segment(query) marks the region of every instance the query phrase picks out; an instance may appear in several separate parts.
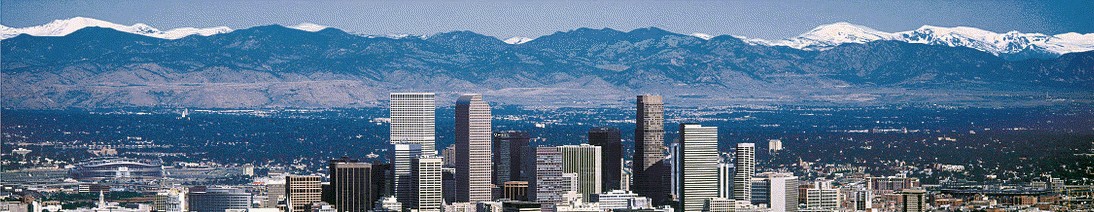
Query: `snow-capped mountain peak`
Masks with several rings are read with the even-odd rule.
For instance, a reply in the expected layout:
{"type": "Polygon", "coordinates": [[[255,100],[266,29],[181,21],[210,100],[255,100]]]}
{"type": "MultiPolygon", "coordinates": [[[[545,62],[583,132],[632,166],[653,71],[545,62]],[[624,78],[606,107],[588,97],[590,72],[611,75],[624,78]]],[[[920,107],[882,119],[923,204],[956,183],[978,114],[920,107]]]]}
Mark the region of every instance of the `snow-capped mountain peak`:
{"type": "Polygon", "coordinates": [[[502,41],[509,44],[513,44],[513,45],[525,43],[530,41],[534,39],[533,38],[521,37],[512,37],[502,41]]]}
{"type": "Polygon", "coordinates": [[[690,34],[690,36],[696,37],[701,39],[708,40],[712,39],[714,36],[707,34],[703,33],[699,33],[698,32],[690,34]]]}
{"type": "Polygon", "coordinates": [[[328,26],[321,25],[310,23],[302,23],[300,24],[287,27],[289,28],[296,29],[311,32],[316,32],[330,27],[328,26]]]}
{"type": "Polygon", "coordinates": [[[756,39],[749,39],[745,41],[753,45],[784,46],[805,50],[826,50],[839,45],[849,43],[864,43],[881,40],[891,40],[912,43],[972,48],[997,55],[1006,54],[1018,54],[1025,51],[1045,52],[1057,55],[1075,52],[1081,52],[1094,50],[1094,33],[1085,34],[1073,33],[1066,33],[1053,36],[1037,33],[1024,33],[1016,31],[1012,31],[1005,33],[997,33],[973,27],[942,27],[925,25],[915,30],[891,33],[875,30],[868,27],[841,22],[830,24],[822,25],[796,37],[771,41],[756,39]]]}
{"type": "Polygon", "coordinates": [[[851,24],[846,22],[840,22],[831,24],[819,26],[809,31],[794,38],[773,41],[769,42],[771,45],[784,46],[806,50],[825,50],[846,43],[864,43],[879,40],[888,40],[893,38],[892,34],[872,29],[864,26],[851,24]]]}
{"type": "Polygon", "coordinates": [[[27,34],[35,36],[64,36],[81,29],[88,27],[97,27],[108,28],[124,32],[166,39],[176,39],[195,34],[206,36],[216,34],[231,32],[231,29],[223,26],[219,27],[203,28],[194,28],[190,27],[174,29],[166,31],[161,31],[155,28],[145,24],[139,23],[129,26],[122,25],[96,19],[83,17],[73,17],[75,18],[56,20],[43,25],[20,28],[16,28],[0,26],[0,39],[5,39],[17,36],[20,34],[27,34]]]}

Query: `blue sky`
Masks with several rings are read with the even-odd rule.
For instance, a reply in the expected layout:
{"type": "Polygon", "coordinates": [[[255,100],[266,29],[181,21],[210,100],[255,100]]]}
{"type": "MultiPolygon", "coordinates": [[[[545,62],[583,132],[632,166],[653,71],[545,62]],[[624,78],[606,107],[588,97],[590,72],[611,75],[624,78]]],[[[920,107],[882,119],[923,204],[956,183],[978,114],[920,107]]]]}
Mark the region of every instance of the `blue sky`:
{"type": "Polygon", "coordinates": [[[217,1],[207,0],[173,1],[120,0],[114,1],[76,0],[45,1],[0,0],[0,24],[11,27],[22,27],[45,24],[55,19],[65,19],[78,16],[94,18],[126,25],[145,23],[162,30],[185,26],[202,27],[225,26],[237,29],[270,24],[293,25],[304,22],[331,26],[352,32],[371,34],[408,34],[426,35],[457,30],[469,30],[503,39],[514,36],[535,37],[582,27],[597,28],[607,27],[623,31],[652,26],[683,34],[699,32],[715,35],[726,34],[768,39],[777,39],[795,36],[822,24],[849,22],[888,32],[912,30],[924,25],[945,26],[969,26],[997,32],[1016,31],[1055,34],[1069,32],[1094,33],[1094,1],[849,1],[845,0],[823,1],[699,1],[679,0],[661,1],[539,1],[510,0],[490,1],[354,1],[332,0],[302,1],[266,0],[256,1],[217,1]]]}

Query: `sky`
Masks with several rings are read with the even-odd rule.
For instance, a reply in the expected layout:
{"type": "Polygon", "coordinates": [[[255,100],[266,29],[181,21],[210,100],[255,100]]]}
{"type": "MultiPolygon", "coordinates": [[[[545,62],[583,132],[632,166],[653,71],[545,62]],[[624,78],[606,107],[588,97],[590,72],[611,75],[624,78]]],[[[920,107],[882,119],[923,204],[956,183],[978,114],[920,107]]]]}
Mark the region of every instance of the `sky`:
{"type": "Polygon", "coordinates": [[[537,1],[515,0],[480,1],[363,1],[329,0],[299,1],[273,0],[244,1],[236,0],[198,0],[176,1],[146,0],[64,0],[50,1],[28,0],[0,0],[0,25],[11,27],[25,27],[45,24],[53,20],[77,17],[87,17],[127,25],[142,23],[164,30],[181,27],[205,27],[226,26],[236,29],[275,24],[290,26],[305,22],[335,27],[349,32],[375,35],[392,34],[430,35],[442,32],[468,30],[502,39],[517,36],[534,38],[560,31],[567,31],[579,28],[609,28],[624,31],[648,27],[656,27],[681,34],[702,33],[714,35],[734,35],[772,40],[793,37],[823,24],[847,22],[887,32],[908,31],[927,25],[947,27],[960,26],[974,27],[996,32],[1016,31],[1055,34],[1071,32],[1094,33],[1094,1],[986,1],[939,0],[917,1],[854,1],[850,0],[812,1],[795,0],[781,1],[711,1],[689,0],[645,1],[565,1],[555,0],[537,1]]]}

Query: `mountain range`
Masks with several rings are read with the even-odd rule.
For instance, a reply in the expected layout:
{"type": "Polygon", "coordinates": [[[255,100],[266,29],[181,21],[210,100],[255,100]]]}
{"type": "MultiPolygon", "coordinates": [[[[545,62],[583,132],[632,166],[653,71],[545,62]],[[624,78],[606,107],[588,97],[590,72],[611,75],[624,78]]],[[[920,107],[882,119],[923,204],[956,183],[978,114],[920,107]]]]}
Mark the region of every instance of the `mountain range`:
{"type": "MultiPolygon", "coordinates": [[[[879,31],[864,26],[843,22],[819,26],[798,36],[779,40],[768,40],[734,36],[754,45],[783,46],[804,50],[817,51],[826,50],[836,46],[848,43],[863,43],[882,40],[887,40],[934,45],[941,45],[953,47],[967,47],[994,54],[1009,60],[1021,60],[1031,58],[1054,58],[1066,53],[1081,52],[1094,50],[1094,33],[1081,34],[1072,32],[1054,35],[1047,35],[1039,33],[1023,33],[1016,31],[998,33],[970,27],[946,27],[924,26],[915,30],[891,33],[879,31]]],[[[86,27],[102,27],[130,33],[165,39],[176,39],[191,35],[206,36],[231,32],[230,28],[224,26],[203,28],[186,27],[162,31],[140,23],[129,26],[122,25],[85,17],[76,17],[71,19],[57,20],[43,25],[21,28],[13,28],[0,25],[0,39],[6,39],[22,34],[38,36],[63,36],[86,27]]],[[[288,28],[314,32],[330,27],[311,23],[302,23],[288,28]]],[[[366,37],[387,37],[391,38],[426,37],[407,34],[385,35],[357,34],[366,37]]],[[[522,44],[535,38],[519,37],[506,38],[504,42],[511,44],[522,44]]],[[[705,33],[691,33],[692,36],[707,39],[716,37],[705,33]]]]}
{"type": "MultiPolygon", "coordinates": [[[[21,34],[0,41],[1,104],[5,108],[42,109],[140,107],[255,108],[314,107],[365,107],[385,105],[389,91],[438,92],[440,104],[463,92],[483,93],[491,102],[537,106],[616,106],[633,104],[634,94],[662,94],[674,106],[794,105],[817,106],[944,105],[999,107],[1065,104],[1090,104],[1094,97],[1094,51],[1071,52],[1052,57],[1034,56],[1019,60],[1003,57],[981,49],[924,42],[906,42],[872,30],[877,38],[858,39],[851,42],[790,46],[791,40],[758,44],[758,40],[729,36],[684,35],[655,28],[644,28],[628,31],[582,28],[529,39],[504,40],[468,31],[457,31],[425,36],[363,36],[319,25],[278,26],[269,25],[209,34],[169,37],[152,36],[168,34],[157,30],[145,30],[143,34],[119,30],[114,26],[84,27],[60,36],[21,34]]],[[[1046,39],[1028,45],[1049,43],[1046,39]]]]}

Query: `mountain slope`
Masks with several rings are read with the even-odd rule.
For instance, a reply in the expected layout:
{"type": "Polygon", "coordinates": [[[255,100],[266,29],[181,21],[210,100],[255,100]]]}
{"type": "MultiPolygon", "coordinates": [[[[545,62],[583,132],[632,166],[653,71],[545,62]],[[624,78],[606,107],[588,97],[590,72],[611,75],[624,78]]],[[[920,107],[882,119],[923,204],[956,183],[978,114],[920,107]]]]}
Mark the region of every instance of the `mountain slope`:
{"type": "Polygon", "coordinates": [[[225,26],[205,28],[184,27],[166,31],[162,31],[147,25],[139,23],[129,26],[117,24],[90,18],[76,17],[71,19],[57,20],[43,25],[21,28],[13,28],[4,26],[0,26],[0,39],[8,39],[22,34],[26,34],[36,36],[65,36],[83,28],[92,27],[109,28],[124,32],[158,38],[169,39],[177,39],[192,35],[210,36],[209,35],[231,32],[233,30],[225,26]]]}
{"type": "Polygon", "coordinates": [[[466,31],[437,34],[426,39],[414,38],[361,37],[330,27],[313,32],[271,25],[206,36],[192,36],[171,40],[154,38],[105,28],[88,27],[60,37],[22,35],[0,41],[4,56],[0,60],[0,103],[6,108],[202,107],[209,108],[300,107],[363,107],[383,105],[389,91],[436,91],[444,100],[466,92],[483,93],[493,101],[534,106],[563,106],[630,105],[634,94],[658,93],[677,106],[777,105],[898,105],[943,104],[981,106],[1017,106],[1080,103],[1089,104],[1094,96],[1094,52],[1064,54],[1058,58],[1009,61],[975,49],[881,40],[855,44],[842,44],[823,51],[809,51],[780,46],[754,45],[733,36],[719,36],[707,39],[650,28],[622,32],[611,29],[580,29],[556,33],[518,45],[507,44],[496,38],[466,31]]]}

